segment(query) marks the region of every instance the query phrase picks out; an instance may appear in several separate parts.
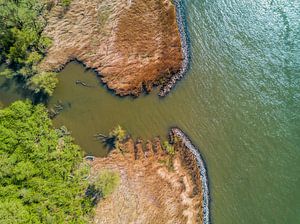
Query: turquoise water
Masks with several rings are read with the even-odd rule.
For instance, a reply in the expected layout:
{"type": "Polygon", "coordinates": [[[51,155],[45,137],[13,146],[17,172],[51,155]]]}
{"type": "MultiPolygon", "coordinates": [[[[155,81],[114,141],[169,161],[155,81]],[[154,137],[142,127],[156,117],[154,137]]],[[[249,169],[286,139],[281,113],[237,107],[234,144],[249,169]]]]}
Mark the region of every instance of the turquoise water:
{"type": "MultiPolygon", "coordinates": [[[[192,55],[191,69],[187,75],[166,98],[159,99],[156,94],[144,95],[137,99],[116,97],[100,85],[94,73],[87,71],[79,64],[71,63],[60,73],[60,82],[56,91],[49,103],[50,107],[60,99],[65,105],[65,110],[53,120],[56,126],[65,125],[70,129],[77,142],[86,152],[104,156],[106,151],[99,142],[95,141],[92,136],[97,132],[107,133],[111,127],[120,124],[135,136],[150,138],[157,135],[166,136],[169,126],[180,126],[200,149],[206,162],[210,181],[212,222],[223,224],[251,224],[256,223],[279,224],[300,224],[300,5],[299,1],[265,1],[261,0],[245,1],[224,0],[217,1],[187,0],[187,14],[191,39],[192,55]],[[95,89],[74,85],[77,78],[94,85],[95,89]]],[[[0,100],[6,104],[18,98],[22,90],[14,91],[14,85],[0,86],[0,100]]]]}

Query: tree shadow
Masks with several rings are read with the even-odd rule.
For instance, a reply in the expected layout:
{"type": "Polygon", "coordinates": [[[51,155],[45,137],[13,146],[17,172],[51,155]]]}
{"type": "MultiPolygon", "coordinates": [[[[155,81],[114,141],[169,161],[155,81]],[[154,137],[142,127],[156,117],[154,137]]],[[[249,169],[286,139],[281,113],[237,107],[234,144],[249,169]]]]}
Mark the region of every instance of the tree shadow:
{"type": "Polygon", "coordinates": [[[12,94],[16,94],[21,99],[29,99],[33,104],[44,103],[46,104],[48,102],[49,98],[49,96],[41,92],[37,93],[27,88],[24,78],[16,76],[17,77],[10,78],[6,78],[1,82],[0,86],[0,90],[4,92],[12,92],[12,94]]]}
{"type": "Polygon", "coordinates": [[[85,192],[85,196],[90,200],[93,206],[97,205],[97,204],[101,199],[102,197],[103,199],[103,195],[101,191],[97,190],[94,184],[90,185],[89,185],[85,192]]]}

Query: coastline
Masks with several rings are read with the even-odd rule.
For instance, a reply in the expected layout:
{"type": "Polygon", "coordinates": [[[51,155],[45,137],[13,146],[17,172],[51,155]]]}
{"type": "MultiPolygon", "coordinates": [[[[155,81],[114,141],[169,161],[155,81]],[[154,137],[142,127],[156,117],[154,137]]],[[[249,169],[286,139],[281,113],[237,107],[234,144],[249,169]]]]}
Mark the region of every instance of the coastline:
{"type": "Polygon", "coordinates": [[[169,81],[162,87],[158,94],[160,97],[164,97],[174,88],[178,81],[182,79],[186,74],[189,69],[190,65],[190,61],[191,57],[190,52],[190,46],[189,35],[186,17],[186,12],[184,0],[173,0],[176,11],[176,18],[178,29],[180,36],[182,55],[183,53],[183,59],[181,67],[179,71],[179,72],[172,76],[171,77],[169,81]]]}
{"type": "Polygon", "coordinates": [[[170,133],[180,138],[183,143],[190,151],[193,155],[196,160],[200,172],[202,188],[202,200],[203,224],[209,224],[210,222],[209,201],[210,200],[209,195],[208,179],[206,167],[203,159],[200,153],[192,143],[186,134],[180,129],[176,127],[173,128],[172,127],[170,133]]]}
{"type": "Polygon", "coordinates": [[[113,149],[108,156],[103,158],[90,156],[84,158],[90,162],[91,168],[91,179],[96,178],[99,173],[103,170],[112,170],[120,174],[120,185],[112,194],[112,195],[104,200],[100,200],[96,208],[96,214],[94,218],[94,223],[144,223],[198,223],[205,224],[209,223],[206,214],[203,210],[207,204],[203,199],[207,192],[203,192],[203,182],[206,182],[203,176],[203,165],[199,165],[199,160],[192,148],[191,144],[184,133],[179,129],[173,129],[169,131],[169,141],[163,141],[159,136],[151,140],[144,140],[140,138],[134,139],[129,134],[126,139],[117,143],[118,147],[113,149]]]}
{"type": "Polygon", "coordinates": [[[164,84],[168,82],[172,75],[180,71],[181,65],[184,58],[181,45],[181,39],[177,19],[177,10],[175,4],[168,1],[161,0],[157,1],[155,0],[147,1],[147,4],[142,0],[131,2],[120,0],[113,1],[110,5],[108,0],[102,1],[97,5],[97,1],[79,0],[74,0],[70,6],[69,10],[65,12],[58,6],[54,7],[49,15],[48,23],[43,32],[47,36],[53,40],[51,47],[47,50],[47,55],[39,65],[39,69],[47,71],[59,71],[69,62],[75,60],[94,70],[103,84],[120,96],[138,96],[142,93],[148,93],[155,87],[163,88],[164,84]],[[96,9],[96,12],[90,9],[96,9]]]}

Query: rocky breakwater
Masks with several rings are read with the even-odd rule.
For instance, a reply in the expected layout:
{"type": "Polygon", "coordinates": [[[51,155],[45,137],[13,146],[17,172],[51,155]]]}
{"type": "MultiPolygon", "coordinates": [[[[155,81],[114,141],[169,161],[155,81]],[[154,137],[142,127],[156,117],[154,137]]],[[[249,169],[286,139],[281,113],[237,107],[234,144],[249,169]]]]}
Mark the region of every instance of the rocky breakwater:
{"type": "Polygon", "coordinates": [[[184,0],[173,0],[174,4],[176,8],[176,18],[180,35],[181,45],[183,57],[183,61],[182,61],[180,70],[178,72],[171,76],[169,80],[164,84],[159,93],[159,96],[163,97],[167,95],[175,85],[187,72],[189,68],[190,64],[190,45],[189,34],[187,25],[186,16],[185,12],[186,12],[184,0]]]}
{"type": "Polygon", "coordinates": [[[48,71],[57,71],[63,68],[65,64],[72,60],[78,60],[84,64],[89,68],[93,68],[98,74],[103,82],[118,95],[138,95],[144,91],[150,92],[153,87],[159,85],[164,86],[173,75],[179,74],[182,69],[182,63],[185,58],[182,48],[182,42],[180,37],[182,32],[178,30],[177,21],[181,21],[177,17],[174,3],[168,0],[73,0],[67,9],[57,5],[53,7],[47,19],[47,25],[43,33],[54,41],[49,49],[45,58],[39,66],[40,69],[48,71]]]}
{"type": "Polygon", "coordinates": [[[210,222],[209,203],[209,194],[208,179],[206,167],[203,159],[201,155],[199,150],[194,146],[190,140],[187,135],[185,135],[183,131],[178,128],[172,128],[170,133],[171,139],[174,139],[179,138],[181,143],[185,149],[183,152],[188,155],[184,157],[187,158],[191,158],[192,160],[190,164],[193,164],[193,167],[197,166],[201,181],[202,203],[202,208],[201,210],[203,219],[202,223],[207,224],[211,223],[210,222]]]}

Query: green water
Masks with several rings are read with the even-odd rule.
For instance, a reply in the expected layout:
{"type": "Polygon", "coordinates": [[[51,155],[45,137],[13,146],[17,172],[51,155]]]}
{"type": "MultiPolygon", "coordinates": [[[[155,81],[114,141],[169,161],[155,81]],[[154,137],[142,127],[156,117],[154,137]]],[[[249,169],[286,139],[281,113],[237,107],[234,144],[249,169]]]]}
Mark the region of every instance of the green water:
{"type": "MultiPolygon", "coordinates": [[[[116,97],[102,86],[94,73],[87,71],[79,64],[71,63],[60,73],[60,82],[55,94],[50,100],[50,107],[60,99],[65,105],[65,110],[53,120],[56,126],[65,125],[70,129],[77,142],[87,152],[103,156],[107,152],[92,136],[98,132],[107,133],[111,127],[120,124],[135,136],[150,138],[157,135],[166,136],[169,126],[177,126],[183,129],[200,149],[207,164],[210,182],[212,223],[230,224],[277,223],[300,224],[300,5],[299,1],[229,0],[217,1],[187,0],[188,21],[192,44],[192,64],[189,73],[165,99],[159,99],[156,94],[144,95],[137,99],[116,97]],[[87,88],[74,84],[77,79],[93,84],[96,88],[87,88]]],[[[0,85],[0,101],[7,104],[20,97],[21,89],[16,90],[13,85],[0,85]]]]}

